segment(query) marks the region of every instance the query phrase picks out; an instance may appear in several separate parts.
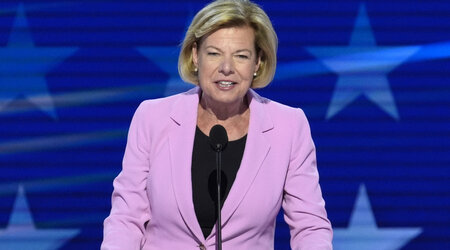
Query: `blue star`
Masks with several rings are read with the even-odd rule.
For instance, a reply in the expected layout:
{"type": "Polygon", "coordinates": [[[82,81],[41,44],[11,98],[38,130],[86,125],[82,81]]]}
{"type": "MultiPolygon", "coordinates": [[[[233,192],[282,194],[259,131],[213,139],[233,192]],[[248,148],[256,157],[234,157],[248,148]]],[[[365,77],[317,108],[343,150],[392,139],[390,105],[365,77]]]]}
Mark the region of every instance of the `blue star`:
{"type": "Polygon", "coordinates": [[[143,55],[156,64],[158,67],[169,75],[169,79],[165,86],[164,96],[167,96],[179,93],[187,90],[193,87],[192,85],[184,82],[180,79],[178,72],[178,59],[179,49],[176,47],[138,47],[137,50],[143,55]]]}
{"type": "Polygon", "coordinates": [[[334,233],[333,246],[335,250],[395,250],[399,249],[422,232],[422,228],[378,228],[372,210],[365,187],[364,185],[361,185],[358,193],[357,199],[352,214],[348,228],[334,228],[334,233]]]}
{"type": "Polygon", "coordinates": [[[0,48],[0,111],[6,108],[7,105],[19,96],[23,97],[54,119],[58,118],[57,117],[53,102],[46,83],[45,74],[49,71],[56,65],[75,52],[77,48],[69,47],[60,48],[50,47],[35,47],[29,29],[28,23],[25,15],[24,6],[20,3],[7,46],[0,48]]]}
{"type": "Polygon", "coordinates": [[[385,46],[377,46],[369,21],[364,3],[359,7],[359,11],[351,38],[349,46],[308,47],[307,50],[321,60],[324,65],[330,70],[339,74],[339,76],[332,99],[327,111],[326,120],[331,118],[361,95],[363,95],[378,106],[395,120],[399,120],[399,116],[393,95],[390,88],[386,75],[392,70],[404,62],[411,56],[420,49],[420,46],[389,47],[385,46]]]}
{"type": "Polygon", "coordinates": [[[80,230],[74,229],[36,229],[34,225],[33,221],[25,195],[23,187],[19,186],[18,194],[16,198],[12,213],[7,228],[0,231],[0,249],[7,250],[27,250],[31,249],[38,250],[47,250],[58,249],[66,242],[78,234],[80,230]]]}

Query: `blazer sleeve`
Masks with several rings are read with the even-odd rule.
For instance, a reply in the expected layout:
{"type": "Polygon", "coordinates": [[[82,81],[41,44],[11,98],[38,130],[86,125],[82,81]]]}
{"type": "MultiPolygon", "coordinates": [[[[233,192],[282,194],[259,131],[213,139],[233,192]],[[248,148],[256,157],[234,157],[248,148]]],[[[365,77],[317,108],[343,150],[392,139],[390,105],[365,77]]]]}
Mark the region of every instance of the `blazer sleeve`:
{"type": "Polygon", "coordinates": [[[127,143],[123,160],[122,170],[113,183],[114,190],[112,196],[112,208],[110,214],[104,221],[104,236],[101,248],[102,250],[127,249],[132,250],[141,248],[145,242],[145,237],[143,237],[145,230],[145,225],[150,219],[150,214],[149,203],[146,191],[146,185],[149,168],[149,143],[148,128],[146,125],[144,102],[139,106],[134,115],[129,129],[127,143]]]}
{"type": "Polygon", "coordinates": [[[298,125],[293,133],[293,137],[290,161],[284,188],[283,202],[284,218],[290,229],[291,238],[290,243],[293,250],[332,250],[332,229],[330,221],[327,218],[324,202],[319,184],[319,176],[316,162],[315,147],[311,137],[310,128],[307,120],[302,110],[298,109],[296,113],[297,121],[294,123],[298,125]]]}

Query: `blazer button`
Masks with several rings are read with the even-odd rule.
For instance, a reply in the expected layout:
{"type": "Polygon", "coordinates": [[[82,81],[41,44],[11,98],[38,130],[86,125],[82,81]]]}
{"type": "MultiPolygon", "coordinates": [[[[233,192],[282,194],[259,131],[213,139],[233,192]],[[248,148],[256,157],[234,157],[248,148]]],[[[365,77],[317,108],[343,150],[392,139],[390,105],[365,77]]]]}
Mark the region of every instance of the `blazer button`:
{"type": "Polygon", "coordinates": [[[202,243],[200,246],[199,244],[199,249],[202,250],[206,250],[206,248],[202,243]]]}

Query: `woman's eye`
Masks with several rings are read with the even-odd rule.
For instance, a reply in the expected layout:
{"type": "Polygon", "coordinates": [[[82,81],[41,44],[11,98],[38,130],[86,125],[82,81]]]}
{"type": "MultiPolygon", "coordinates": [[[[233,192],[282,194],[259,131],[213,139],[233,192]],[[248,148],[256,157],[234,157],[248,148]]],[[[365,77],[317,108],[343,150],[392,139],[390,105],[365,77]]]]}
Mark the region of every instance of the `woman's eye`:
{"type": "Polygon", "coordinates": [[[238,58],[243,59],[247,59],[250,58],[246,55],[238,55],[238,58]]]}
{"type": "Polygon", "coordinates": [[[215,56],[220,55],[216,52],[208,52],[207,54],[211,56],[215,56]]]}

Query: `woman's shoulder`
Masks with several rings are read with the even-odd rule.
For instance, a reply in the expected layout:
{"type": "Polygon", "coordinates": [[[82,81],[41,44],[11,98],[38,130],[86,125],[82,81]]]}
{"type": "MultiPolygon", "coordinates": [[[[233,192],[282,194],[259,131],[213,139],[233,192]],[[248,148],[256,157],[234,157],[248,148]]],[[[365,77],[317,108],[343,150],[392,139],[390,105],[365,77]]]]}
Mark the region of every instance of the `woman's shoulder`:
{"type": "Polygon", "coordinates": [[[267,114],[271,117],[274,122],[279,121],[283,122],[287,122],[291,124],[294,124],[298,122],[306,122],[307,120],[304,112],[301,108],[297,107],[290,106],[274,100],[265,97],[259,96],[261,95],[254,93],[255,97],[257,98],[258,102],[262,104],[267,114]]]}
{"type": "Polygon", "coordinates": [[[141,102],[138,108],[138,110],[142,110],[145,112],[151,111],[163,114],[168,114],[175,106],[178,102],[183,102],[188,99],[192,98],[194,95],[198,95],[198,87],[195,87],[185,92],[179,93],[174,95],[163,97],[152,99],[148,99],[141,102]]]}

